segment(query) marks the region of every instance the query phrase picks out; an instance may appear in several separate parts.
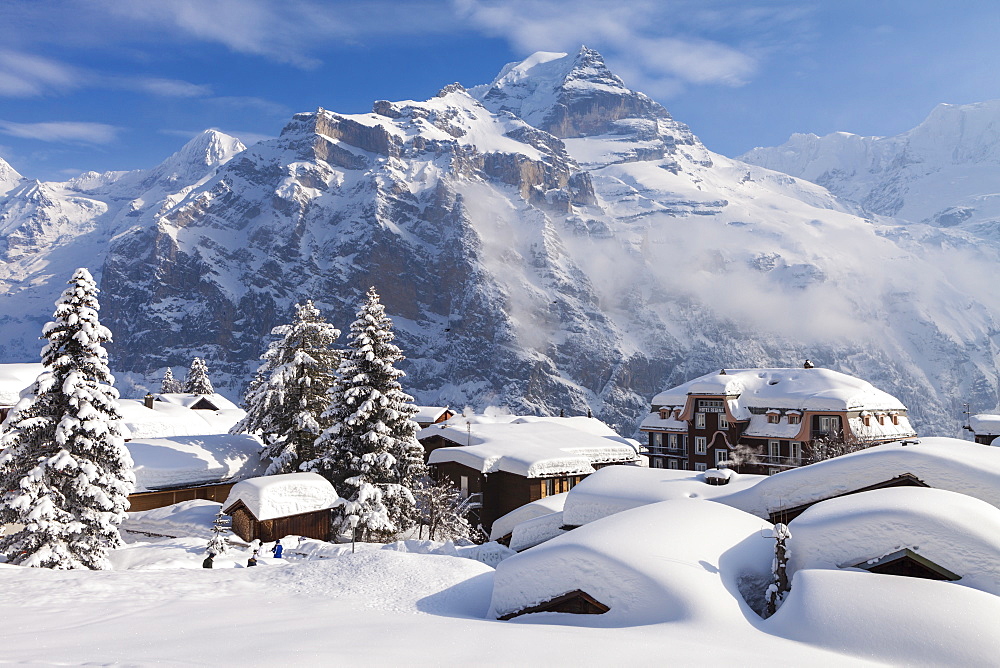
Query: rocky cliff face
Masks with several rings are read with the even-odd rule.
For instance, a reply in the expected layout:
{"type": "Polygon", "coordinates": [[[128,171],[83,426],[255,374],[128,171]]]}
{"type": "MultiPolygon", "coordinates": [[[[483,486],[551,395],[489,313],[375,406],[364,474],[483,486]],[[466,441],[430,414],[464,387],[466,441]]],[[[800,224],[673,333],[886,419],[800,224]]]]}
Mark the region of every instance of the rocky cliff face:
{"type": "Polygon", "coordinates": [[[246,149],[220,134],[203,136],[150,172],[87,175],[69,184],[20,184],[0,204],[4,312],[19,314],[0,323],[6,361],[33,359],[39,329],[72,266],[100,264],[104,321],[114,330],[113,366],[152,380],[168,365],[185,368],[193,355],[207,358],[216,385],[238,397],[275,325],[288,321],[293,302],[312,297],[331,322],[346,328],[367,286],[380,289],[406,354],[407,386],[423,404],[502,404],[520,412],[593,412],[629,435],[652,393],[717,367],[798,365],[804,358],[869,379],[909,403],[918,426],[953,434],[960,401],[996,404],[1000,302],[964,270],[995,267],[996,254],[949,230],[901,227],[888,220],[863,216],[819,186],[711,153],[661,106],[624,85],[591,49],[573,55],[539,54],[504,69],[493,83],[467,90],[453,83],[427,102],[376,102],[370,114],[345,115],[323,110],[295,115],[278,138],[246,149]]]}

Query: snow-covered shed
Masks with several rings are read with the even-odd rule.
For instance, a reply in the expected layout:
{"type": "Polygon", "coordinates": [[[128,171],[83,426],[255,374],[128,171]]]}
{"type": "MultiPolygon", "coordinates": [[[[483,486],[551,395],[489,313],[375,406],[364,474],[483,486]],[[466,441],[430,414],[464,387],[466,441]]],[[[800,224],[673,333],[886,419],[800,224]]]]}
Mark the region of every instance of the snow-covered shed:
{"type": "Polygon", "coordinates": [[[200,499],[220,502],[226,498],[232,486],[240,480],[263,474],[266,466],[259,457],[263,445],[257,437],[244,434],[210,434],[204,435],[133,439],[125,443],[133,460],[133,471],[136,477],[136,490],[129,498],[132,511],[143,511],[189,500],[200,499]]]}
{"type": "Polygon", "coordinates": [[[420,406],[416,406],[418,412],[411,418],[418,423],[421,428],[425,428],[434,424],[446,421],[454,417],[455,413],[450,407],[420,406]]]}
{"type": "Polygon", "coordinates": [[[771,476],[750,488],[719,496],[716,500],[743,509],[760,517],[787,523],[814,504],[825,500],[880,488],[908,486],[931,487],[960,493],[982,500],[1000,509],[1000,449],[953,438],[929,437],[880,445],[771,476]]]}
{"type": "Polygon", "coordinates": [[[31,386],[44,369],[42,363],[9,363],[0,365],[0,422],[4,419],[11,408],[16,405],[19,400],[21,392],[31,386]]]}
{"type": "Polygon", "coordinates": [[[969,417],[969,426],[966,428],[974,433],[974,439],[976,443],[991,445],[1000,434],[1000,415],[992,414],[977,414],[969,417]]]}
{"type": "Polygon", "coordinates": [[[1000,509],[976,498],[946,490],[922,488],[894,488],[870,491],[824,501],[811,507],[791,522],[789,574],[805,569],[857,568],[874,572],[954,581],[959,584],[1000,596],[1000,509]]]}
{"type": "Polygon", "coordinates": [[[256,538],[266,543],[291,534],[327,541],[331,531],[331,509],[337,506],[339,498],[331,483],[317,473],[300,472],[251,478],[234,485],[222,506],[222,511],[232,516],[232,531],[248,542],[256,538]]]}
{"type": "Polygon", "coordinates": [[[167,403],[193,410],[207,410],[211,411],[234,410],[239,410],[238,406],[222,395],[217,393],[207,394],[185,393],[161,393],[152,395],[154,401],[167,403]]]}
{"type": "Polygon", "coordinates": [[[481,495],[477,520],[488,532],[496,519],[519,507],[542,498],[565,492],[598,469],[615,464],[639,465],[639,443],[622,437],[598,420],[582,416],[565,418],[508,416],[460,416],[419,431],[418,438],[428,452],[428,463],[435,469],[438,479],[449,479],[466,495],[481,495]]]}
{"type": "Polygon", "coordinates": [[[780,470],[801,465],[813,459],[818,442],[828,449],[834,443],[860,447],[915,436],[907,416],[907,409],[899,400],[861,379],[829,369],[816,368],[808,364],[802,368],[725,369],[698,377],[652,397],[650,412],[642,421],[639,429],[648,435],[648,453],[651,467],[703,470],[725,463],[749,472],[774,473],[780,470]],[[734,451],[737,446],[748,446],[758,454],[751,463],[734,451]]]}

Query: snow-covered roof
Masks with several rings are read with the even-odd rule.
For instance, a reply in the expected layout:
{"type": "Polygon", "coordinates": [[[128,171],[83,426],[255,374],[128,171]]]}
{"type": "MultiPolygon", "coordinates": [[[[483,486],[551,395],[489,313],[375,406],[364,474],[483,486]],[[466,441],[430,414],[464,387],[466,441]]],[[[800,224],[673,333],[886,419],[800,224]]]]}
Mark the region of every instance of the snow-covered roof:
{"type": "Polygon", "coordinates": [[[738,579],[753,574],[766,578],[773,558],[773,542],[758,538],[761,529],[771,525],[749,514],[722,505],[681,498],[636,508],[572,530],[499,563],[495,575],[490,615],[496,617],[534,606],[571,591],[582,590],[611,609],[594,622],[582,615],[559,615],[557,623],[614,626],[709,618],[723,631],[730,623],[744,625],[751,610],[739,594],[738,579]]]}
{"type": "Polygon", "coordinates": [[[520,523],[513,529],[509,546],[512,550],[519,552],[528,549],[565,533],[564,526],[563,512],[554,512],[529,519],[520,523]]]}
{"type": "Polygon", "coordinates": [[[339,498],[331,483],[318,474],[309,472],[301,472],[251,478],[234,485],[222,507],[223,511],[228,512],[238,502],[242,502],[257,520],[266,520],[322,510],[335,507],[339,498]]]}
{"type": "Polygon", "coordinates": [[[973,432],[978,435],[1000,435],[1000,415],[992,414],[977,414],[969,417],[969,425],[973,432]]]}
{"type": "Polygon", "coordinates": [[[133,468],[136,478],[136,492],[142,492],[179,487],[195,486],[232,481],[263,474],[266,467],[261,464],[260,455],[262,444],[256,437],[244,434],[215,434],[208,435],[134,439],[126,443],[134,464],[133,468]]]}
{"type": "Polygon", "coordinates": [[[143,401],[135,400],[120,400],[119,404],[122,412],[126,438],[153,438],[228,433],[229,429],[245,416],[245,412],[237,407],[218,411],[204,410],[192,410],[176,403],[161,401],[154,401],[151,408],[146,408],[143,401]]]}
{"type": "Polygon", "coordinates": [[[710,395],[731,397],[730,409],[736,419],[748,419],[750,408],[770,408],[824,411],[841,411],[865,409],[905,411],[906,407],[896,398],[876,388],[868,382],[849,375],[823,368],[760,368],[756,369],[725,369],[725,374],[713,373],[704,375],[658,394],[652,400],[652,406],[684,406],[689,395],[710,395]]]}
{"type": "Polygon", "coordinates": [[[530,478],[559,475],[589,474],[594,472],[593,464],[616,463],[638,463],[640,445],[634,440],[623,438],[597,419],[584,417],[559,418],[507,416],[488,421],[472,421],[460,415],[450,420],[421,430],[417,436],[421,439],[437,435],[457,444],[457,447],[436,448],[430,455],[429,464],[454,462],[484,473],[504,471],[530,478]]]}
{"type": "Polygon", "coordinates": [[[789,573],[803,569],[849,567],[863,561],[871,561],[907,548],[960,576],[959,584],[1000,595],[1000,509],[978,499],[946,490],[910,487],[874,490],[833,499],[814,505],[789,524],[791,531],[789,573]]]}
{"type": "Polygon", "coordinates": [[[203,400],[213,405],[218,410],[239,410],[238,406],[219,393],[205,394],[181,393],[162,393],[153,395],[156,402],[164,402],[185,407],[189,409],[196,405],[203,400]]]}
{"type": "Polygon", "coordinates": [[[421,424],[432,424],[442,417],[446,412],[450,410],[447,406],[443,407],[427,406],[416,406],[418,412],[411,419],[421,424]]]}
{"type": "Polygon", "coordinates": [[[523,522],[542,516],[562,511],[568,492],[564,492],[545,497],[516,508],[494,521],[491,528],[490,540],[496,540],[512,532],[515,526],[523,522]]]}
{"type": "Polygon", "coordinates": [[[568,492],[563,510],[565,523],[576,527],[629,509],[662,501],[680,499],[713,499],[718,496],[731,494],[734,490],[748,489],[766,477],[757,475],[741,474],[732,475],[728,484],[721,486],[708,484],[701,472],[633,467],[607,467],[584,479],[568,492]]]}
{"type": "Polygon", "coordinates": [[[0,407],[8,407],[13,406],[18,402],[20,393],[32,384],[45,368],[41,363],[9,363],[0,365],[0,407]]]}
{"type": "Polygon", "coordinates": [[[1000,449],[953,438],[933,437],[918,440],[888,443],[802,467],[783,471],[760,481],[752,487],[719,497],[715,500],[746,510],[761,517],[768,517],[771,511],[796,507],[884,482],[904,474],[911,474],[931,487],[963,493],[1000,508],[1000,449]]]}

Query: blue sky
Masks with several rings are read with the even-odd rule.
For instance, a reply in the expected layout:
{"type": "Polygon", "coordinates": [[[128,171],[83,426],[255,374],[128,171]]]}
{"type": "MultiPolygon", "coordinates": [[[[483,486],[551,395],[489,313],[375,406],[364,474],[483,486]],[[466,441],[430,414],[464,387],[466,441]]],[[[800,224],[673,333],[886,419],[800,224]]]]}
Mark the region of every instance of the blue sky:
{"type": "Polygon", "coordinates": [[[1000,3],[971,1],[825,0],[572,0],[377,0],[348,2],[307,0],[1,0],[0,5],[0,155],[24,175],[45,180],[62,179],[85,170],[151,168],[200,130],[214,127],[251,141],[276,135],[292,113],[322,107],[347,113],[368,111],[375,99],[425,99],[453,80],[469,86],[490,81],[506,62],[521,59],[536,50],[574,51],[583,43],[602,52],[610,66],[633,88],[647,92],[693,129],[711,150],[735,156],[755,146],[780,144],[793,132],[895,134],[915,126],[940,102],[961,104],[1000,98],[1000,3]]]}

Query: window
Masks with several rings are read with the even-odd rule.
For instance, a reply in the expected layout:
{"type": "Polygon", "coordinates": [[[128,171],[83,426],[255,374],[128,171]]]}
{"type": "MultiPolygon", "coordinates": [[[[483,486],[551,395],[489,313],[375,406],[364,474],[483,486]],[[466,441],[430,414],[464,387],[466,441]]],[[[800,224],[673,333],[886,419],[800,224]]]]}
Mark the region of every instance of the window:
{"type": "Polygon", "coordinates": [[[672,450],[676,450],[678,446],[677,438],[677,434],[668,434],[668,448],[672,450]]]}
{"type": "Polygon", "coordinates": [[[704,429],[706,424],[705,413],[701,412],[695,413],[695,429],[704,429]]]}
{"type": "Polygon", "coordinates": [[[650,468],[663,468],[663,459],[656,457],[658,458],[653,458],[650,462],[650,468]]]}
{"type": "Polygon", "coordinates": [[[780,472],[780,469],[775,467],[770,467],[768,470],[768,475],[774,475],[780,472]]]}
{"type": "Polygon", "coordinates": [[[868,415],[862,415],[862,424],[865,426],[870,426],[870,416],[868,415]]]}
{"type": "MultiPolygon", "coordinates": [[[[816,423],[817,431],[822,435],[834,435],[840,432],[841,426],[839,416],[822,415],[816,417],[816,423]]],[[[865,420],[864,424],[867,426],[869,422],[865,420]]],[[[864,419],[867,420],[868,416],[863,416],[864,419]]]]}
{"type": "Polygon", "coordinates": [[[768,443],[768,451],[769,457],[776,459],[780,457],[780,448],[781,442],[777,440],[770,440],[768,443]]]}
{"type": "Polygon", "coordinates": [[[707,438],[703,436],[695,436],[695,454],[707,454],[707,438]]]}
{"type": "Polygon", "coordinates": [[[666,420],[668,416],[668,409],[666,408],[663,408],[659,409],[659,418],[662,420],[666,420]]]}
{"type": "Polygon", "coordinates": [[[718,417],[718,427],[720,430],[724,429],[728,429],[730,425],[729,424],[727,417],[724,413],[720,413],[718,417]]]}
{"type": "Polygon", "coordinates": [[[779,423],[780,419],[780,414],[776,413],[767,413],[767,420],[769,424],[775,424],[779,423]]]}
{"type": "Polygon", "coordinates": [[[722,400],[710,400],[702,399],[698,401],[698,410],[707,413],[720,413],[724,412],[723,404],[722,400]]]}
{"type": "Polygon", "coordinates": [[[891,420],[893,425],[899,425],[899,415],[895,413],[891,415],[891,420]]]}
{"type": "Polygon", "coordinates": [[[703,472],[707,470],[707,466],[705,463],[697,462],[699,463],[695,463],[695,471],[698,471],[703,472]]]}
{"type": "Polygon", "coordinates": [[[556,494],[555,479],[550,479],[544,480],[544,489],[545,493],[544,496],[552,496],[556,494]]]}
{"type": "Polygon", "coordinates": [[[678,460],[674,459],[669,459],[668,462],[668,468],[673,469],[678,469],[678,460]]]}
{"type": "Polygon", "coordinates": [[[883,414],[879,414],[878,417],[878,421],[880,425],[884,425],[885,423],[885,415],[883,414]]]}
{"type": "Polygon", "coordinates": [[[679,438],[680,438],[680,449],[686,453],[688,446],[688,438],[686,434],[682,434],[679,438]]]}
{"type": "Polygon", "coordinates": [[[801,421],[801,416],[796,414],[790,414],[787,416],[789,424],[799,424],[801,421]]]}
{"type": "Polygon", "coordinates": [[[800,461],[802,456],[801,443],[799,442],[792,442],[790,447],[791,449],[791,453],[790,458],[796,461],[800,461]]]}
{"type": "Polygon", "coordinates": [[[729,461],[729,455],[728,450],[724,449],[717,449],[715,452],[715,463],[717,467],[721,464],[729,461]]]}
{"type": "Polygon", "coordinates": [[[463,499],[469,497],[469,477],[464,475],[460,477],[460,494],[463,499]]]}

